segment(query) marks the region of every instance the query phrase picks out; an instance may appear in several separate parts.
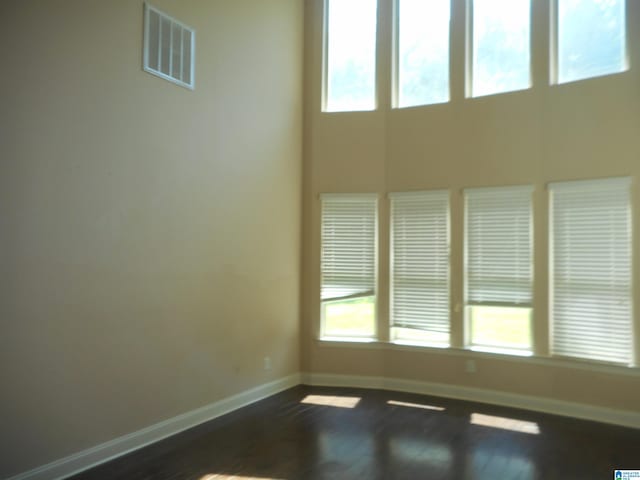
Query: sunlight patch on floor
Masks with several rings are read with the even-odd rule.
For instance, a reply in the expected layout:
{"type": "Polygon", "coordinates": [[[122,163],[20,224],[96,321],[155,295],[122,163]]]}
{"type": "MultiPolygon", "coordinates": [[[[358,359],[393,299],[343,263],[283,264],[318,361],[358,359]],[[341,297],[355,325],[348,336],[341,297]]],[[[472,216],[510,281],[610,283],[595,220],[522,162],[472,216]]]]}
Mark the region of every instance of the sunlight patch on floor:
{"type": "Polygon", "coordinates": [[[482,472],[481,478],[492,479],[506,479],[533,480],[539,478],[547,478],[538,476],[536,466],[533,460],[524,455],[508,454],[498,451],[491,445],[480,445],[471,448],[471,452],[466,455],[465,460],[467,471],[472,472],[482,472]]]}
{"type": "Polygon", "coordinates": [[[400,438],[391,438],[389,444],[391,456],[395,461],[402,462],[421,463],[428,466],[445,470],[451,468],[453,460],[453,454],[450,447],[446,443],[441,443],[425,438],[400,438]]]}
{"type": "Polygon", "coordinates": [[[414,403],[389,400],[387,404],[395,406],[400,406],[414,408],[430,410],[439,411],[444,411],[446,408],[431,405],[414,403]]]}
{"type": "Polygon", "coordinates": [[[199,480],[285,480],[283,479],[278,479],[270,477],[260,477],[235,475],[219,474],[209,474],[201,477],[199,480]]]}
{"type": "Polygon", "coordinates": [[[471,424],[501,429],[530,434],[540,434],[540,430],[537,423],[513,419],[505,417],[492,416],[476,413],[471,414],[471,424]]]}
{"type": "Polygon", "coordinates": [[[343,408],[355,408],[362,398],[358,397],[334,396],[318,395],[307,395],[300,403],[325,406],[329,406],[343,408]]]}

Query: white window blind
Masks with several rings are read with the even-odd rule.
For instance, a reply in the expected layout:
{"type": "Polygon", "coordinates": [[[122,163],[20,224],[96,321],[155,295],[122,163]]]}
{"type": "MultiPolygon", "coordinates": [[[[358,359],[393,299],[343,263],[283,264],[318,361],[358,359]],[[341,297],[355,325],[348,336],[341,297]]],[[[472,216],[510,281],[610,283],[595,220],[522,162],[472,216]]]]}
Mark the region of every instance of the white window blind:
{"type": "Polygon", "coordinates": [[[628,364],[633,362],[632,331],[631,272],[631,226],[630,179],[625,178],[557,183],[550,184],[551,204],[551,238],[552,244],[551,283],[552,354],[628,364]]]}
{"type": "Polygon", "coordinates": [[[377,196],[365,194],[325,194],[320,198],[322,203],[321,297],[323,301],[372,296],[375,292],[376,264],[377,196]]]}
{"type": "Polygon", "coordinates": [[[391,278],[392,284],[392,323],[394,327],[422,330],[439,334],[442,341],[448,342],[450,329],[449,322],[449,192],[445,191],[395,193],[391,194],[392,266],[391,278]]]}
{"type": "Polygon", "coordinates": [[[513,305],[528,306],[532,303],[532,186],[518,186],[514,187],[482,188],[465,190],[466,230],[466,296],[468,305],[513,305]]]}

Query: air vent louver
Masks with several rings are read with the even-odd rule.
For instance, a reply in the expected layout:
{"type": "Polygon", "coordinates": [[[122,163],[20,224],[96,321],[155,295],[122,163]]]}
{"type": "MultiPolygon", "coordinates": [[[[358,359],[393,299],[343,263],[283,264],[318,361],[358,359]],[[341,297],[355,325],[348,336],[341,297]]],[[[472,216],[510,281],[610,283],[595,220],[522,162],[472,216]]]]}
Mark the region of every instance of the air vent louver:
{"type": "Polygon", "coordinates": [[[145,3],[144,22],[144,45],[143,66],[144,70],[179,85],[192,89],[194,88],[194,57],[195,31],[191,28],[149,5],[145,3]]]}

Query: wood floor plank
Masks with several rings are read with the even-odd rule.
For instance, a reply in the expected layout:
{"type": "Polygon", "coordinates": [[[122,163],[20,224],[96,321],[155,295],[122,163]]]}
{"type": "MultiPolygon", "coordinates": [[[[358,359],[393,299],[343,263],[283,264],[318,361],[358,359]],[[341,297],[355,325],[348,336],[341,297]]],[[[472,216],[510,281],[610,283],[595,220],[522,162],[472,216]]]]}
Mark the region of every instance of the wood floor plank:
{"type": "Polygon", "coordinates": [[[374,390],[299,386],[75,476],[71,480],[221,480],[225,479],[294,480],[404,479],[455,480],[590,480],[613,478],[613,469],[640,469],[640,431],[526,411],[420,395],[374,390]]]}

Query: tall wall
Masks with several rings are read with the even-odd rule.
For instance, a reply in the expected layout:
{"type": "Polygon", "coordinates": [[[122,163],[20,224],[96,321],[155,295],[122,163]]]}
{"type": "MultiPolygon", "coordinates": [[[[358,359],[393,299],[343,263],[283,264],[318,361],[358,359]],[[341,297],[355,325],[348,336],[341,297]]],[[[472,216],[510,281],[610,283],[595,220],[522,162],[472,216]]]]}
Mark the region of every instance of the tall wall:
{"type": "Polygon", "coordinates": [[[152,4],[196,29],[196,88],[193,92],[141,71],[143,0],[3,0],[0,4],[0,95],[0,325],[0,479],[24,471],[256,386],[299,371],[300,181],[302,142],[302,85],[303,3],[298,0],[155,0],[152,4]],[[263,370],[263,356],[271,356],[273,369],[263,370]]]}
{"type": "MultiPolygon", "coordinates": [[[[372,112],[321,113],[322,45],[322,1],[307,0],[305,57],[306,61],[304,199],[302,368],[306,372],[378,376],[483,388],[640,412],[640,369],[593,366],[583,362],[549,359],[547,182],[626,175],[634,177],[634,301],[640,307],[640,185],[640,77],[640,2],[628,1],[629,50],[631,69],[624,73],[562,85],[549,85],[549,0],[533,0],[533,88],[523,91],[472,99],[465,98],[465,21],[464,0],[454,0],[452,31],[451,103],[398,110],[390,108],[391,50],[391,0],[380,0],[378,47],[378,109],[372,112]],[[535,234],[534,334],[536,358],[522,358],[469,352],[463,349],[463,313],[452,310],[452,348],[446,350],[412,347],[400,347],[389,344],[389,249],[388,192],[448,188],[452,191],[451,306],[463,303],[463,207],[461,190],[466,187],[512,185],[534,184],[535,234]],[[324,192],[375,192],[380,194],[378,317],[379,343],[358,345],[319,341],[320,215],[318,194],[324,192]],[[470,375],[464,372],[465,359],[476,358],[479,372],[470,375]]],[[[635,330],[640,333],[640,308],[636,308],[635,330]]]]}

